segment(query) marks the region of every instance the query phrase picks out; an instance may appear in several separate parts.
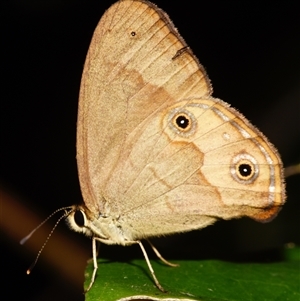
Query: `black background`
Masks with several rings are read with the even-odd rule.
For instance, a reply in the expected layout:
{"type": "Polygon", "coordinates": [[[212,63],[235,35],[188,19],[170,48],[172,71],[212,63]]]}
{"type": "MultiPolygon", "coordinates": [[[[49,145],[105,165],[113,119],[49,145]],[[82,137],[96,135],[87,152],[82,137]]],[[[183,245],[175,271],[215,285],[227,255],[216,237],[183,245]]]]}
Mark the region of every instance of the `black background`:
{"type": "MultiPolygon", "coordinates": [[[[82,202],[77,175],[75,140],[78,96],[82,69],[92,33],[101,16],[114,1],[65,1],[11,0],[1,4],[1,93],[1,166],[0,170],[1,196],[1,218],[10,217],[2,205],[7,201],[7,194],[16,199],[40,221],[57,208],[82,202]]],[[[300,110],[300,77],[299,12],[296,2],[252,1],[156,1],[157,5],[166,11],[183,37],[206,69],[214,87],[213,95],[228,102],[239,110],[265,133],[278,149],[286,166],[300,161],[300,110]]],[[[178,258],[220,258],[228,260],[280,260],[280,256],[274,251],[290,242],[300,243],[299,234],[299,175],[287,179],[288,201],[277,218],[271,224],[260,224],[247,219],[220,222],[204,230],[156,240],[156,244],[167,259],[178,258]]],[[[24,214],[11,214],[11,228],[18,224],[19,234],[14,236],[5,227],[1,227],[1,249],[2,295],[29,300],[83,300],[82,287],[84,264],[90,253],[90,240],[68,230],[62,222],[57,231],[75,243],[85,256],[75,256],[74,248],[63,247],[64,241],[54,246],[56,231],[46,247],[60,260],[62,266],[67,265],[67,259],[74,263],[74,273],[79,280],[74,282],[41,256],[40,260],[30,276],[26,276],[25,271],[35,257],[46,238],[40,235],[36,249],[19,246],[18,241],[31,230],[24,214]]],[[[103,246],[99,255],[117,260],[125,260],[142,256],[138,247],[103,246]]]]}

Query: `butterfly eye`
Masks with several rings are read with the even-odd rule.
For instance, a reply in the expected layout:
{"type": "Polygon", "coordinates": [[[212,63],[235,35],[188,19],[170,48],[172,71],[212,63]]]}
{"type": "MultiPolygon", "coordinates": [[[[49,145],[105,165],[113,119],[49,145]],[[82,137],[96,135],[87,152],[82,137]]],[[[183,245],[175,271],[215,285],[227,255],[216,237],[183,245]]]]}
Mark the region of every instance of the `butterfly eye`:
{"type": "Polygon", "coordinates": [[[173,110],[172,110],[169,116],[168,125],[169,123],[170,128],[177,134],[183,137],[188,137],[192,135],[195,131],[197,122],[196,119],[192,113],[187,110],[181,108],[177,108],[173,110]]]}
{"type": "Polygon", "coordinates": [[[85,216],[84,212],[80,210],[76,210],[76,212],[74,214],[74,220],[75,222],[78,227],[83,227],[85,224],[85,216]]]}
{"type": "Polygon", "coordinates": [[[238,155],[233,158],[230,170],[233,177],[236,181],[242,184],[249,184],[253,183],[258,176],[259,172],[258,164],[254,158],[248,154],[243,153],[238,155]]]}

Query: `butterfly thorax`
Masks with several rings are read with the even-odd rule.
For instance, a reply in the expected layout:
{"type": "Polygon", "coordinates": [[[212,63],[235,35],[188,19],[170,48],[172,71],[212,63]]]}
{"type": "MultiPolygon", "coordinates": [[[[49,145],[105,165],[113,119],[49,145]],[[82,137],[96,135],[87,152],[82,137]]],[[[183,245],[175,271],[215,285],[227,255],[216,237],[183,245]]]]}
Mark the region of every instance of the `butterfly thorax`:
{"type": "Polygon", "coordinates": [[[98,240],[106,244],[113,244],[128,245],[132,244],[133,238],[130,234],[126,233],[122,227],[119,216],[105,215],[100,213],[96,216],[88,210],[86,206],[82,205],[78,206],[74,206],[73,210],[70,213],[67,218],[67,222],[70,228],[77,232],[83,233],[88,236],[94,237],[98,240]]]}

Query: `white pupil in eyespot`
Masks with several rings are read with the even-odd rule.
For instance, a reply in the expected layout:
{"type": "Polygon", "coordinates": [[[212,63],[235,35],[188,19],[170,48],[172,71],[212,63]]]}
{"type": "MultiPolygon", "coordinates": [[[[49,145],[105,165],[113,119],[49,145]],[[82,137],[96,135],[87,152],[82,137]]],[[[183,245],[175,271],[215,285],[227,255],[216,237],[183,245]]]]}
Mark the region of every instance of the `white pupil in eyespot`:
{"type": "Polygon", "coordinates": [[[189,120],[184,116],[178,116],[176,119],[176,123],[179,127],[184,129],[188,127],[189,123],[189,120]]]}
{"type": "Polygon", "coordinates": [[[239,167],[239,171],[241,175],[245,177],[250,175],[252,171],[251,166],[247,164],[241,164],[239,167]]]}
{"type": "Polygon", "coordinates": [[[197,128],[197,120],[192,112],[191,112],[184,108],[178,107],[180,108],[176,108],[172,109],[169,115],[167,120],[169,127],[175,134],[185,138],[189,137],[194,134],[197,128]]]}
{"type": "Polygon", "coordinates": [[[230,168],[232,177],[238,182],[242,184],[250,184],[254,182],[257,178],[259,174],[259,166],[255,158],[249,154],[247,153],[242,153],[233,157],[230,168]]]}

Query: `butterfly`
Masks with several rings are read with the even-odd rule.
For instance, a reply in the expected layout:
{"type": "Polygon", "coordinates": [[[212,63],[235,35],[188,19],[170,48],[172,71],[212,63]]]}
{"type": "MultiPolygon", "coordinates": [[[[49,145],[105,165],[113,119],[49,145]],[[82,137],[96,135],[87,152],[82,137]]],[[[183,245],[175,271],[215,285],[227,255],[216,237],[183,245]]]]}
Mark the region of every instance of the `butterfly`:
{"type": "Polygon", "coordinates": [[[212,224],[219,219],[231,219],[246,216],[262,222],[272,220],[285,202],[285,190],[282,172],[283,168],[279,154],[267,138],[240,113],[225,102],[212,96],[212,86],[204,69],[180,35],[166,13],[150,2],[143,0],[123,0],[115,3],[105,12],[95,30],[87,55],[82,76],[79,101],[77,129],[77,160],[80,183],[84,204],[73,206],[67,214],[67,221],[72,229],[92,237],[94,268],[89,290],[93,283],[97,272],[96,242],[124,245],[139,244],[157,286],[163,290],[155,275],[141,240],[176,233],[200,229],[212,224]]]}

